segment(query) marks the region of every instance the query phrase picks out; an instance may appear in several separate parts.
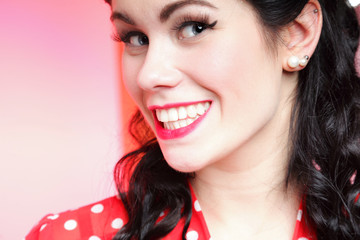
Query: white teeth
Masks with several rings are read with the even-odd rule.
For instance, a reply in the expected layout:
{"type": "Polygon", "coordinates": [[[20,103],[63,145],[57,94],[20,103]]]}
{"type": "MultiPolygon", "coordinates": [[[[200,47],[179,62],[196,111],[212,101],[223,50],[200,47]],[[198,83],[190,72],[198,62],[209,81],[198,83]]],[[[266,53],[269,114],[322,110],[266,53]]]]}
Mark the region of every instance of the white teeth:
{"type": "Polygon", "coordinates": [[[176,129],[180,128],[185,127],[191,124],[208,110],[210,106],[210,102],[207,102],[203,103],[199,103],[191,105],[185,106],[187,107],[182,106],[177,108],[163,109],[156,109],[155,113],[157,118],[160,122],[164,123],[164,128],[167,129],[176,129]]]}
{"type": "Polygon", "coordinates": [[[192,118],[194,118],[197,114],[197,113],[196,109],[194,105],[190,105],[186,107],[187,112],[189,117],[192,118]]]}
{"type": "Polygon", "coordinates": [[[164,123],[164,128],[167,129],[172,129],[170,130],[178,129],[182,127],[183,127],[187,126],[186,121],[187,120],[182,120],[180,121],[170,122],[164,123]]]}
{"type": "Polygon", "coordinates": [[[160,115],[162,115],[160,113],[162,112],[159,110],[157,110],[155,111],[157,119],[160,121],[161,117],[160,115]]]}
{"type": "Polygon", "coordinates": [[[178,112],[179,119],[186,119],[187,117],[187,112],[185,108],[186,107],[179,107],[178,112]]]}
{"type": "Polygon", "coordinates": [[[160,109],[160,114],[159,114],[160,116],[159,121],[163,122],[167,122],[169,121],[168,114],[166,110],[162,109],[161,111],[160,109]]]}
{"type": "Polygon", "coordinates": [[[209,109],[210,105],[210,103],[209,102],[205,102],[204,107],[205,107],[205,111],[209,109]]]}
{"type": "Polygon", "coordinates": [[[186,120],[181,120],[179,121],[180,127],[186,127],[187,125],[187,124],[186,120]]]}
{"type": "Polygon", "coordinates": [[[172,108],[168,110],[168,120],[171,121],[176,121],[180,118],[178,118],[178,113],[177,109],[173,108],[172,108]]]}
{"type": "Polygon", "coordinates": [[[203,104],[200,103],[196,105],[197,114],[201,115],[205,113],[205,109],[203,105],[203,104]]]}
{"type": "Polygon", "coordinates": [[[193,124],[192,123],[196,120],[189,118],[188,118],[187,120],[186,118],[187,125],[193,124]]]}

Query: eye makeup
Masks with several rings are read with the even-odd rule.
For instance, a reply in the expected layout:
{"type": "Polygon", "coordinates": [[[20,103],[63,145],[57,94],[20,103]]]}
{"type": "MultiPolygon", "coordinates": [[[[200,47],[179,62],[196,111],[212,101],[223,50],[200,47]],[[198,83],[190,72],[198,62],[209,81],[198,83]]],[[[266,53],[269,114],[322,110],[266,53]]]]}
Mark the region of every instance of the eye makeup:
{"type": "MultiPolygon", "coordinates": [[[[200,34],[206,30],[213,30],[217,23],[217,20],[210,22],[210,15],[205,13],[197,14],[186,13],[177,18],[174,22],[173,26],[171,30],[176,32],[178,39],[180,40],[194,37],[200,34]]],[[[113,33],[112,39],[118,42],[122,42],[128,45],[135,46],[140,47],[138,46],[143,46],[149,44],[149,40],[147,36],[143,32],[135,30],[131,30],[127,31],[125,30],[120,33],[113,33]],[[138,40],[134,45],[133,40],[134,38],[138,40]]]]}

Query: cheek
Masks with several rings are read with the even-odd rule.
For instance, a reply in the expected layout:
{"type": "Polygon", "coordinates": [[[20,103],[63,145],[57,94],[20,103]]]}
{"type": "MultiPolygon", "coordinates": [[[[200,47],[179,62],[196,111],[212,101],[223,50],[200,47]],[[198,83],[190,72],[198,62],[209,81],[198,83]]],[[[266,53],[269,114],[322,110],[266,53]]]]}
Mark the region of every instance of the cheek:
{"type": "Polygon", "coordinates": [[[122,61],[122,78],[126,89],[135,102],[138,106],[141,104],[142,99],[142,95],[141,90],[138,85],[137,82],[138,73],[140,72],[142,64],[142,60],[138,58],[136,58],[129,56],[124,55],[122,61]]]}
{"type": "Polygon", "coordinates": [[[266,122],[274,113],[279,103],[281,83],[281,75],[282,71],[281,66],[277,63],[269,52],[257,30],[250,29],[246,29],[245,33],[232,35],[228,34],[221,34],[221,36],[208,42],[201,51],[196,52],[196,57],[188,55],[187,59],[194,59],[186,64],[190,70],[188,73],[203,87],[212,92],[220,99],[221,105],[221,114],[227,118],[229,112],[234,113],[234,109],[238,109],[239,116],[233,118],[236,122],[241,121],[246,125],[257,122],[266,122]]]}
{"type": "Polygon", "coordinates": [[[148,109],[145,102],[144,98],[144,94],[143,90],[139,87],[137,79],[138,79],[138,75],[143,65],[143,59],[140,55],[136,57],[124,55],[122,61],[122,67],[123,81],[127,91],[138,107],[148,124],[154,129],[154,124],[152,120],[152,113],[148,109]]]}
{"type": "Polygon", "coordinates": [[[250,30],[236,34],[225,33],[217,34],[216,38],[212,39],[203,45],[201,49],[197,49],[186,56],[188,73],[192,79],[196,79],[199,84],[214,91],[217,91],[220,95],[227,94],[236,93],[240,96],[242,96],[258,90],[265,91],[271,84],[268,80],[272,78],[274,63],[269,56],[260,36],[256,30],[250,30]],[[232,92],[223,92],[222,89],[228,89],[232,92]]]}

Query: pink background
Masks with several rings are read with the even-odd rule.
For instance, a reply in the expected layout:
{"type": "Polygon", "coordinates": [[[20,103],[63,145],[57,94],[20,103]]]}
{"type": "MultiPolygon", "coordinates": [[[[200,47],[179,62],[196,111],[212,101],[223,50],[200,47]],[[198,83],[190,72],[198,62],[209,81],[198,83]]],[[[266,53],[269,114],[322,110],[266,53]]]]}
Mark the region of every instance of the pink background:
{"type": "Polygon", "coordinates": [[[112,169],[122,152],[121,141],[122,132],[120,115],[121,111],[120,102],[121,98],[118,73],[118,47],[111,39],[112,27],[109,20],[110,8],[101,0],[0,0],[0,192],[0,240],[21,239],[42,216],[48,213],[63,211],[99,200],[115,193],[112,181],[112,169]]]}
{"type": "Polygon", "coordinates": [[[129,117],[129,105],[121,107],[121,102],[128,104],[128,100],[121,87],[119,79],[119,48],[110,38],[112,27],[109,20],[110,8],[101,0],[0,0],[0,192],[0,240],[21,239],[44,214],[63,211],[96,201],[115,194],[112,178],[112,170],[115,163],[124,151],[122,137],[125,133],[122,122],[129,117]]]}

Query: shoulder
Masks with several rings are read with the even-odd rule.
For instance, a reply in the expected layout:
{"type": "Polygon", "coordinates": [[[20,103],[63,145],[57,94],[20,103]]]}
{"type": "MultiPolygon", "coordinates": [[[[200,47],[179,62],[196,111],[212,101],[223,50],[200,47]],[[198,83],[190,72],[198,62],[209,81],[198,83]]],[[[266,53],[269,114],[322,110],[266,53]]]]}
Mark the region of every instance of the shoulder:
{"type": "Polygon", "coordinates": [[[78,208],[79,209],[71,210],[57,214],[46,215],[31,231],[25,238],[27,240],[36,240],[51,239],[55,240],[65,239],[69,240],[74,239],[83,239],[96,240],[111,239],[128,220],[127,213],[121,201],[116,196],[78,208]]]}

